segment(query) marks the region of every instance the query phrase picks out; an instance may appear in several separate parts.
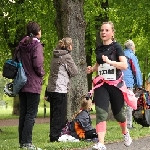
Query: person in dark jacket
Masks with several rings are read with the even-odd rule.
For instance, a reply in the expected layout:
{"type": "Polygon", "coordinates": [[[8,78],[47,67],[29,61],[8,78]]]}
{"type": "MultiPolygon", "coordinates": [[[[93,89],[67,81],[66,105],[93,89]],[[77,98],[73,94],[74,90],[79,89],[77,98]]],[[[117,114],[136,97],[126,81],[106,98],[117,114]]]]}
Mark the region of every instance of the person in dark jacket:
{"type": "Polygon", "coordinates": [[[42,79],[44,75],[43,63],[44,59],[43,54],[43,46],[41,42],[40,43],[41,31],[40,26],[35,22],[29,22],[27,25],[27,34],[20,42],[17,48],[16,55],[21,59],[25,73],[27,77],[27,81],[26,83],[20,91],[19,94],[20,107],[19,124],[19,138],[20,148],[24,148],[32,150],[42,150],[39,148],[35,147],[32,143],[32,132],[35,121],[35,117],[36,117],[38,111],[38,107],[40,99],[40,95],[42,86],[42,79]]]}
{"type": "Polygon", "coordinates": [[[72,136],[78,139],[84,139],[97,140],[95,139],[99,137],[98,136],[96,132],[96,129],[92,127],[92,123],[90,115],[90,111],[92,107],[92,100],[90,99],[87,100],[85,96],[84,95],[81,99],[81,109],[74,117],[73,122],[72,120],[71,134],[72,136]]]}
{"type": "Polygon", "coordinates": [[[67,94],[69,89],[69,85],[70,79],[78,74],[77,66],[75,65],[74,61],[71,56],[70,52],[72,51],[72,39],[70,38],[64,38],[61,40],[59,40],[58,45],[54,51],[53,52],[53,56],[50,65],[50,74],[49,76],[47,90],[49,93],[48,98],[49,96],[50,106],[50,142],[58,141],[59,136],[60,138],[62,128],[65,126],[67,118],[67,94]]]}
{"type": "MultiPolygon", "coordinates": [[[[124,78],[125,83],[128,89],[132,91],[133,91],[133,88],[141,88],[143,83],[142,82],[142,75],[138,61],[137,57],[135,55],[135,45],[133,41],[131,40],[127,40],[124,45],[125,45],[125,48],[124,53],[127,59],[128,64],[128,68],[125,70],[123,70],[124,78]]],[[[127,125],[128,129],[130,129],[134,128],[133,125],[132,117],[132,113],[133,109],[129,106],[126,103],[126,111],[127,125]]]]}

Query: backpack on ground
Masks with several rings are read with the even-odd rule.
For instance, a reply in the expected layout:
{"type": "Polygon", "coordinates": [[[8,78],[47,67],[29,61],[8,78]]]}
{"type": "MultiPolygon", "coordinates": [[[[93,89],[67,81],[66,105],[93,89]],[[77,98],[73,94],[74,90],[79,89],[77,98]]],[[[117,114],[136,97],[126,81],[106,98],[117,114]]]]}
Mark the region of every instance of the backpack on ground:
{"type": "Polygon", "coordinates": [[[81,139],[85,138],[85,132],[81,126],[81,124],[80,123],[75,120],[77,119],[72,119],[72,121],[69,121],[67,120],[64,127],[63,127],[61,131],[61,135],[60,136],[64,135],[68,134],[66,135],[71,135],[73,137],[77,139],[81,139]]]}
{"type": "Polygon", "coordinates": [[[135,96],[139,97],[138,98],[137,105],[137,109],[135,110],[133,110],[133,121],[134,121],[139,124],[143,126],[141,127],[149,127],[150,125],[150,100],[149,91],[147,91],[144,89],[140,88],[140,90],[136,92],[135,91],[135,96]]]}
{"type": "Polygon", "coordinates": [[[65,126],[62,128],[61,132],[61,136],[67,134],[67,135],[71,135],[71,123],[73,122],[69,122],[67,119],[65,126]]]}
{"type": "Polygon", "coordinates": [[[84,139],[85,137],[85,132],[79,123],[80,122],[78,122],[74,119],[71,123],[71,136],[75,137],[77,139],[84,139]]]}

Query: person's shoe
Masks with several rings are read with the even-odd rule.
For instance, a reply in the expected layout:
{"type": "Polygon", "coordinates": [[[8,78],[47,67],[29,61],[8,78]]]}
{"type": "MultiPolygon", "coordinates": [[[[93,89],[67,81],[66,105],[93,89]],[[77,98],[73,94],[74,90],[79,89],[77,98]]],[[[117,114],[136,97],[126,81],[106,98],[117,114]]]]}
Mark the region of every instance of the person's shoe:
{"type": "Polygon", "coordinates": [[[101,144],[102,143],[99,143],[95,144],[92,148],[92,150],[106,150],[106,149],[105,145],[101,144]]]}
{"type": "Polygon", "coordinates": [[[58,140],[54,140],[50,139],[50,142],[58,142],[58,140]]]}
{"type": "Polygon", "coordinates": [[[28,144],[22,144],[22,148],[21,146],[22,149],[31,150],[42,150],[42,149],[34,146],[34,145],[30,143],[28,144]]]}
{"type": "Polygon", "coordinates": [[[58,142],[59,137],[54,136],[56,137],[53,136],[50,136],[50,142],[58,142]]]}
{"type": "Polygon", "coordinates": [[[97,143],[99,142],[98,138],[94,138],[93,137],[92,142],[97,143]]]}
{"type": "Polygon", "coordinates": [[[131,137],[130,136],[129,132],[125,133],[127,134],[123,134],[124,138],[124,145],[128,147],[129,146],[131,145],[132,141],[131,137]]]}
{"type": "Polygon", "coordinates": [[[133,126],[131,127],[126,127],[130,130],[135,129],[137,128],[133,126]]]}
{"type": "Polygon", "coordinates": [[[20,147],[18,148],[22,148],[23,146],[24,145],[20,143],[20,147]]]}

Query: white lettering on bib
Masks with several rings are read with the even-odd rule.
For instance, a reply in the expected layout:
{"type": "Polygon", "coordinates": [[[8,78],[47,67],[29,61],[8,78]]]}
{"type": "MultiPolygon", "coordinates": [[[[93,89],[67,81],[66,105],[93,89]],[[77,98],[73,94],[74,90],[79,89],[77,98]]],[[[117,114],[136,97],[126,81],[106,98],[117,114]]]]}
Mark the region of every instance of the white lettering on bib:
{"type": "Polygon", "coordinates": [[[104,64],[100,64],[100,66],[98,68],[98,75],[103,77],[105,81],[106,80],[116,80],[116,68],[113,66],[108,65],[110,64],[105,63],[104,64]]]}

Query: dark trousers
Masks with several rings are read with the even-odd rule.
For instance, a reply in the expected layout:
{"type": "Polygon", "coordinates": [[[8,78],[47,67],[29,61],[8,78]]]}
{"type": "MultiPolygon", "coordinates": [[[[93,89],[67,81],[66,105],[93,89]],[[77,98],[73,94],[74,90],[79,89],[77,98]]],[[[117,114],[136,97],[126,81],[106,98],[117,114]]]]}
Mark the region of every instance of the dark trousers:
{"type": "Polygon", "coordinates": [[[35,93],[21,92],[19,94],[20,105],[20,109],[19,124],[19,143],[21,144],[28,143],[32,143],[32,132],[35,121],[35,117],[36,117],[38,111],[38,107],[40,99],[40,94],[35,93]]]}
{"type": "Polygon", "coordinates": [[[100,87],[95,89],[94,92],[94,98],[96,109],[96,119],[97,125],[100,122],[105,121],[107,120],[109,104],[109,101],[111,105],[111,109],[113,113],[115,119],[119,122],[125,122],[126,120],[126,119],[125,115],[123,111],[124,105],[124,97],[121,90],[118,88],[112,85],[110,85],[106,83],[105,83],[100,87]]]}
{"type": "Polygon", "coordinates": [[[59,136],[60,136],[62,128],[64,127],[67,119],[67,93],[61,93],[53,92],[49,92],[50,104],[50,140],[51,142],[56,141],[58,141],[59,136]]]}

